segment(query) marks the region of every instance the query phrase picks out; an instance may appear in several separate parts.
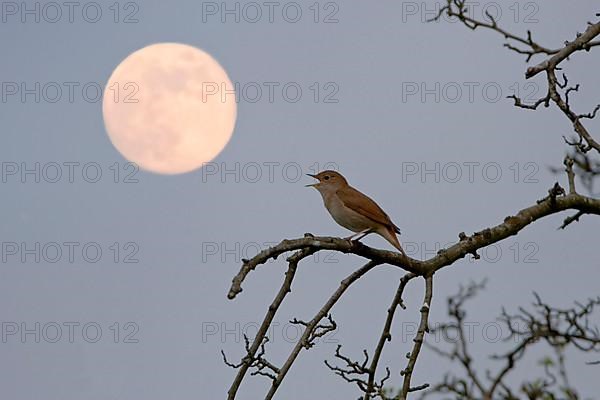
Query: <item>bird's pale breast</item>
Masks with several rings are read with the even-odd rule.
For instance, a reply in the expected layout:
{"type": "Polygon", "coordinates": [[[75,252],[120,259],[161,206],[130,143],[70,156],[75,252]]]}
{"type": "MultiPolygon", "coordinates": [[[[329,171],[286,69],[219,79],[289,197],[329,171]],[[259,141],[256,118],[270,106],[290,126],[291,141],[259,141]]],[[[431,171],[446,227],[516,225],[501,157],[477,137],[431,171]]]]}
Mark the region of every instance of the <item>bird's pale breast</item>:
{"type": "Polygon", "coordinates": [[[324,204],[335,221],[342,226],[354,232],[361,232],[367,229],[374,228],[375,222],[345,206],[344,205],[337,195],[333,194],[324,197],[324,204]]]}

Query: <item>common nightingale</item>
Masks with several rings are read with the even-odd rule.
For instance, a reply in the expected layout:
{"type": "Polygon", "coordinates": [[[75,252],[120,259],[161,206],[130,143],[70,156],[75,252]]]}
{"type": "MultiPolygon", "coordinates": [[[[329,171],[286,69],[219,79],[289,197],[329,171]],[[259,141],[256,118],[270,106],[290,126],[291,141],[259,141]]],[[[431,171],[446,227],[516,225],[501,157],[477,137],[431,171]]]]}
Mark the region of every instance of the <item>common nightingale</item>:
{"type": "Polygon", "coordinates": [[[319,181],[306,187],[313,187],[318,190],[322,197],[326,208],[336,222],[342,226],[356,233],[348,238],[358,240],[370,233],[376,233],[382,236],[403,254],[405,254],[396,235],[400,230],[391,220],[387,214],[369,197],[349,185],[347,181],[340,173],[330,170],[326,170],[315,175],[307,174],[319,181]]]}

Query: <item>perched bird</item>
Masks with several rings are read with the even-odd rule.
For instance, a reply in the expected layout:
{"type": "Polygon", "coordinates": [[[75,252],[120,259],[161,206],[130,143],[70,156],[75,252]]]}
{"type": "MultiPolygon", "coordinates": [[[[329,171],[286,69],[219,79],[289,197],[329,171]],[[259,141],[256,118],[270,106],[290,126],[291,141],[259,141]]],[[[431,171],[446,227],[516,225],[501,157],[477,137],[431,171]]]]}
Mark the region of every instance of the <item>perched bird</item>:
{"type": "Polygon", "coordinates": [[[348,238],[357,240],[373,232],[382,236],[403,254],[405,254],[396,235],[401,230],[393,223],[389,217],[372,199],[350,186],[345,178],[337,171],[325,170],[316,175],[306,174],[316,179],[317,183],[306,185],[308,187],[313,187],[318,190],[322,197],[326,208],[336,222],[342,226],[356,233],[348,238]]]}

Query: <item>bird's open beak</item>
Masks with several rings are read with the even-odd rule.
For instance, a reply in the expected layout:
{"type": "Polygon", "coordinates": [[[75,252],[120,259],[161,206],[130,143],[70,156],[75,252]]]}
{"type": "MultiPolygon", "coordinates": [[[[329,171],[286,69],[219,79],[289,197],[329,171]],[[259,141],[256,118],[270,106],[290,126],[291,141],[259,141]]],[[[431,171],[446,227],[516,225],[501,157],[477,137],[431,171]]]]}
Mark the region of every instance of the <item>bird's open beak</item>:
{"type": "MultiPolygon", "coordinates": [[[[318,183],[318,182],[316,183],[305,185],[305,187],[315,187],[318,183]]],[[[316,176],[317,175],[310,174],[306,174],[306,175],[311,177],[317,179],[316,176]]]]}

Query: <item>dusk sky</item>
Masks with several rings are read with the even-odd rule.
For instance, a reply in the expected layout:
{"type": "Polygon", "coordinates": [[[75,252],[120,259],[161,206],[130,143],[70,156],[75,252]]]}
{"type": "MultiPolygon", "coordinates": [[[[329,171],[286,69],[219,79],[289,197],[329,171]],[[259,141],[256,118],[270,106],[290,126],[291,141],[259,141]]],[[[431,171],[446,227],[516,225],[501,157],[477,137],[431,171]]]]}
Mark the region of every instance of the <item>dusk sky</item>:
{"type": "MultiPolygon", "coordinates": [[[[568,149],[562,138],[574,134],[568,121],[554,106],[533,112],[515,108],[509,94],[533,101],[546,93],[545,75],[525,80],[526,58],[504,48],[504,39],[495,32],[470,30],[456,21],[425,22],[443,2],[276,2],[272,9],[259,3],[142,0],[137,2],[78,3],[71,10],[60,3],[2,2],[0,33],[2,98],[0,104],[2,182],[0,293],[0,386],[6,399],[223,399],[236,373],[222,362],[221,349],[236,363],[244,353],[243,334],[254,335],[283,279],[285,256],[261,266],[247,277],[243,291],[233,302],[226,297],[242,259],[282,240],[314,235],[345,237],[351,235],[329,216],[306,174],[329,168],[341,171],[352,185],[376,200],[403,232],[400,238],[409,256],[423,260],[457,239],[460,232],[471,233],[497,224],[543,197],[556,181],[566,187],[566,177],[550,170],[559,167],[568,149]],[[135,167],[110,141],[104,121],[101,93],[116,67],[130,54],[149,45],[168,42],[192,45],[212,55],[238,89],[236,115],[234,132],[224,150],[202,168],[187,173],[166,175],[135,167]]],[[[486,356],[508,349],[497,317],[503,307],[512,312],[533,302],[533,291],[552,305],[567,307],[597,295],[600,276],[598,249],[599,218],[587,216],[564,230],[558,230],[567,212],[539,220],[516,235],[481,251],[481,260],[464,259],[436,274],[430,324],[446,322],[446,298],[467,282],[487,279],[487,290],[468,304],[468,319],[475,324],[472,348],[482,374],[499,366],[486,356]]],[[[357,398],[360,393],[325,367],[323,360],[333,361],[337,344],[357,360],[375,345],[402,272],[396,267],[378,267],[352,286],[332,311],[339,329],[299,357],[275,398],[290,400],[357,398]]],[[[289,319],[310,320],[346,276],[365,262],[357,256],[324,251],[301,263],[291,291],[276,317],[267,351],[270,360],[280,366],[302,332],[289,319]]],[[[574,38],[599,11],[597,1],[475,2],[474,16],[481,18],[483,9],[497,13],[499,24],[523,36],[530,29],[538,41],[553,49],[574,38]]],[[[408,310],[400,310],[382,364],[392,367],[391,386],[398,388],[422,301],[422,281],[411,282],[404,297],[408,310]]],[[[582,84],[572,101],[584,113],[598,104],[600,54],[577,53],[562,65],[571,82],[582,84]]],[[[584,398],[597,398],[598,366],[585,365],[598,356],[568,351],[570,380],[584,398]]],[[[436,382],[452,367],[425,349],[417,364],[413,383],[436,382]]],[[[549,350],[540,344],[508,379],[514,383],[543,374],[538,362],[549,350]]],[[[262,376],[247,376],[237,398],[262,399],[271,382],[262,376]]],[[[394,250],[383,238],[371,234],[361,241],[371,246],[394,250]]],[[[150,121],[134,122],[141,136],[150,121]]],[[[178,110],[185,104],[174,98],[167,107],[178,110]]],[[[167,129],[186,125],[166,118],[167,129]]],[[[589,121],[590,130],[598,132],[600,122],[589,121]]],[[[152,89],[140,85],[140,100],[152,89]]]]}

